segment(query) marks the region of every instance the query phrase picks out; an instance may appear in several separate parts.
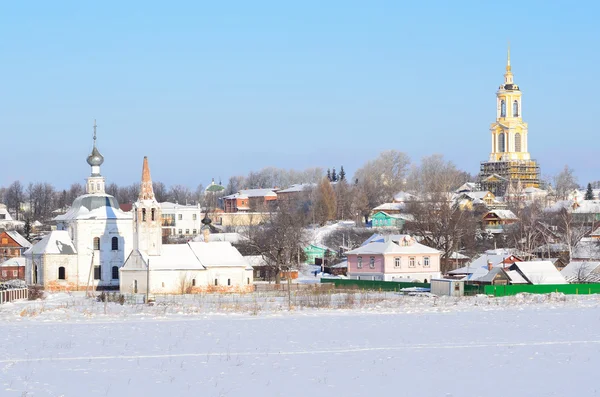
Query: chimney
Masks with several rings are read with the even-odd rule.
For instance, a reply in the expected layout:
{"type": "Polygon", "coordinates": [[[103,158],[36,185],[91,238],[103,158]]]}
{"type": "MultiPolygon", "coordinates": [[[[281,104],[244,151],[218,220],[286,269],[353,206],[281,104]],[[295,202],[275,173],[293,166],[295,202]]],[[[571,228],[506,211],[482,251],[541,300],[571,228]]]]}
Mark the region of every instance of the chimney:
{"type": "Polygon", "coordinates": [[[491,271],[493,267],[493,264],[491,260],[488,260],[487,265],[488,271],[491,271]]]}

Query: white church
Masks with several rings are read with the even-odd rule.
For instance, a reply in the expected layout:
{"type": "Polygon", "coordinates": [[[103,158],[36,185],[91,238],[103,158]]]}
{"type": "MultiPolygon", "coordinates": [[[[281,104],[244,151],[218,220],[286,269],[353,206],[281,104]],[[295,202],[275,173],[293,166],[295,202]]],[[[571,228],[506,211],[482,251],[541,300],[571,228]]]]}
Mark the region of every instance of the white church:
{"type": "Polygon", "coordinates": [[[119,289],[123,292],[140,293],[182,293],[225,290],[248,291],[253,289],[252,269],[237,250],[228,243],[194,243],[162,246],[162,223],[160,206],[154,196],[147,159],[144,158],[142,182],[139,199],[134,205],[132,212],[125,212],[120,209],[116,199],[105,192],[105,179],[99,171],[104,159],[96,146],[96,126],[94,125],[93,149],[87,160],[92,174],[87,178],[85,194],[75,199],[70,209],[64,214],[56,217],[57,228],[22,254],[26,259],[26,283],[42,285],[47,290],[78,290],[119,289]]]}

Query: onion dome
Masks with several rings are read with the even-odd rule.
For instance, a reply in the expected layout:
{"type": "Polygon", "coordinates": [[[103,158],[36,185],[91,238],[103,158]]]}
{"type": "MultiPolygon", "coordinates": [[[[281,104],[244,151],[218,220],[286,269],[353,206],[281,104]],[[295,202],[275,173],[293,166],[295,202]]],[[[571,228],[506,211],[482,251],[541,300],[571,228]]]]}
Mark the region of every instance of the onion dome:
{"type": "Polygon", "coordinates": [[[209,226],[212,222],[212,221],[208,216],[208,214],[205,214],[204,218],[201,221],[201,222],[204,226],[211,227],[209,226]]]}
{"type": "Polygon", "coordinates": [[[94,145],[93,149],[91,153],[87,158],[87,163],[91,166],[99,166],[103,164],[104,158],[100,153],[95,145],[94,145]]]}

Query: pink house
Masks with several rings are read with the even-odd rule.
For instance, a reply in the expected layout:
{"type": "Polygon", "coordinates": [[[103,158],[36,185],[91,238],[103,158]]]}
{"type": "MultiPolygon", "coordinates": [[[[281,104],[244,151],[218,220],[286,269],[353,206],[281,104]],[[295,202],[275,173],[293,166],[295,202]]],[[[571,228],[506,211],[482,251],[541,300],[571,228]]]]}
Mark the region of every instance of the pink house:
{"type": "Polygon", "coordinates": [[[409,236],[404,236],[397,241],[391,240],[380,242],[370,242],[356,249],[346,252],[348,260],[348,278],[353,279],[388,281],[412,280],[429,281],[433,278],[441,278],[440,265],[440,258],[441,252],[437,250],[418,243],[409,236]]]}

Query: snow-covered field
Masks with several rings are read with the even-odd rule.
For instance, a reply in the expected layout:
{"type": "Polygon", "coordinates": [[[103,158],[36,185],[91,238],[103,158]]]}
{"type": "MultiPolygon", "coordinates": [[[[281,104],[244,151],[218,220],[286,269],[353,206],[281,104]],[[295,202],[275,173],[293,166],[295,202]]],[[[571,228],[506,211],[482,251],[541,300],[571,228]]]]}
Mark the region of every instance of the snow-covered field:
{"type": "Polygon", "coordinates": [[[344,295],[335,295],[318,308],[311,308],[297,300],[294,310],[288,312],[284,296],[253,295],[224,297],[213,296],[161,299],[156,306],[105,304],[78,297],[55,295],[43,302],[22,302],[0,306],[0,396],[372,396],[592,396],[600,394],[600,384],[595,377],[600,367],[600,297],[551,295],[498,298],[477,297],[460,299],[357,294],[351,299],[344,295]]]}

